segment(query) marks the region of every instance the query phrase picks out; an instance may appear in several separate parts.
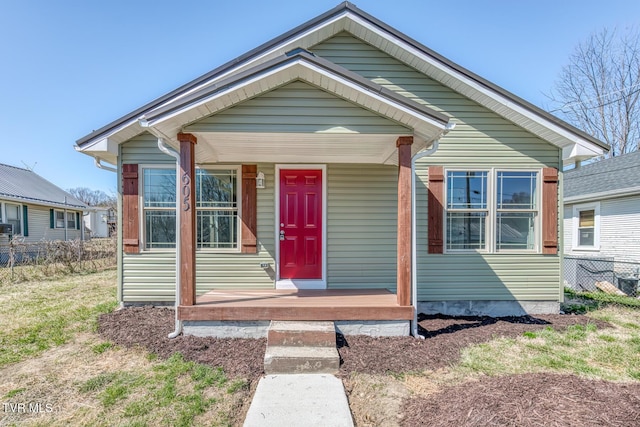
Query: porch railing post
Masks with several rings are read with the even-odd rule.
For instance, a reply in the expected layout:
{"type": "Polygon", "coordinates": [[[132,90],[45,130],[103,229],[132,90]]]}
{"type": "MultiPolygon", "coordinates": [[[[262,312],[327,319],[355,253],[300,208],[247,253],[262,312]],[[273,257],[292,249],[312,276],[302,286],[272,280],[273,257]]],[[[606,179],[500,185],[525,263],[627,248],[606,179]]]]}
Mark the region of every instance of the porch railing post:
{"type": "Polygon", "coordinates": [[[185,306],[191,306],[195,304],[196,293],[195,284],[196,271],[195,260],[196,232],[196,223],[195,170],[194,147],[198,140],[193,134],[185,133],[178,133],[177,137],[180,144],[180,191],[178,195],[180,202],[180,211],[176,219],[180,221],[180,234],[178,242],[180,254],[181,269],[180,276],[181,280],[180,305],[185,306]]]}
{"type": "Polygon", "coordinates": [[[397,229],[397,301],[400,306],[407,306],[411,305],[411,197],[411,187],[412,183],[411,168],[411,146],[413,143],[413,136],[402,136],[397,139],[396,145],[398,149],[398,200],[397,229]]]}

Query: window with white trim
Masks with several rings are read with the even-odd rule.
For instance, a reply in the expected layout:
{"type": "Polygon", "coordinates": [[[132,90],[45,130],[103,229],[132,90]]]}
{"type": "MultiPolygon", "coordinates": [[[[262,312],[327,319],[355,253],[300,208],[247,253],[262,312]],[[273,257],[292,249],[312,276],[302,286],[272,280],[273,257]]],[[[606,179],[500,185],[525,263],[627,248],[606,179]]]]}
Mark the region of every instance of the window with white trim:
{"type": "Polygon", "coordinates": [[[500,252],[511,251],[538,251],[539,219],[538,171],[506,170],[493,170],[447,170],[446,175],[446,199],[445,232],[446,248],[447,252],[466,251],[500,252]]]}
{"type": "Polygon", "coordinates": [[[22,234],[22,212],[21,205],[9,203],[5,203],[6,223],[11,224],[12,228],[13,235],[17,235],[22,234]]]}
{"type": "Polygon", "coordinates": [[[76,220],[76,216],[75,212],[67,212],[66,218],[67,228],[68,229],[76,229],[77,225],[76,220]]]}
{"type": "Polygon", "coordinates": [[[62,211],[55,210],[55,228],[59,228],[64,229],[65,227],[65,213],[66,212],[62,211]]]}
{"type": "Polygon", "coordinates": [[[573,249],[578,250],[598,250],[600,245],[599,237],[600,231],[600,202],[585,204],[573,206],[573,249]]]}
{"type": "MultiPolygon", "coordinates": [[[[239,223],[238,219],[240,194],[239,183],[239,168],[197,168],[196,174],[196,242],[199,249],[233,250],[238,249],[239,223]]],[[[175,168],[143,167],[143,222],[146,249],[167,248],[174,248],[176,243],[175,229],[176,225],[175,195],[176,191],[175,176],[175,168]]]]}

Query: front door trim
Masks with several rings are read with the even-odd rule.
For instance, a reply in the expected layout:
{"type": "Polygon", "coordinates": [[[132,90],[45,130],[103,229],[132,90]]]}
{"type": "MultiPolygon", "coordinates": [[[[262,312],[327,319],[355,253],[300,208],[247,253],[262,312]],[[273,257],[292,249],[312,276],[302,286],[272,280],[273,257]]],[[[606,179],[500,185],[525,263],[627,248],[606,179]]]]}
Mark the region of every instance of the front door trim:
{"type": "Polygon", "coordinates": [[[274,203],[275,210],[274,229],[274,237],[276,254],[275,259],[276,274],[275,285],[276,289],[327,289],[327,168],[325,164],[275,164],[274,203]],[[322,277],[320,280],[300,279],[280,279],[280,245],[279,241],[280,219],[280,170],[295,169],[318,170],[322,170],[322,277]]]}

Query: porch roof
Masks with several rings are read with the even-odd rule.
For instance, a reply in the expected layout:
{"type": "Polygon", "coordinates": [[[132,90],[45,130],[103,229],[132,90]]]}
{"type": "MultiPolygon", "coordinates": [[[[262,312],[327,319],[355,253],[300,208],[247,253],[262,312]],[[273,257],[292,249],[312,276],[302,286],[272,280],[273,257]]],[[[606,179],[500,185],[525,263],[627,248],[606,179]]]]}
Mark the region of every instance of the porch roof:
{"type": "Polygon", "coordinates": [[[178,147],[175,135],[182,131],[197,135],[196,157],[198,162],[278,162],[297,161],[367,163],[397,164],[397,151],[395,143],[399,135],[413,135],[415,140],[413,151],[417,152],[448,130],[449,120],[447,116],[402,96],[329,61],[304,50],[299,49],[230,77],[177,100],[147,114],[140,119],[141,125],[157,136],[178,147]],[[387,130],[367,130],[349,126],[330,126],[322,129],[309,127],[302,130],[293,130],[288,126],[272,126],[269,131],[245,129],[219,131],[216,126],[201,125],[198,121],[293,82],[301,81],[382,118],[393,125],[387,130]]]}
{"type": "MultiPolygon", "coordinates": [[[[296,49],[281,56],[226,78],[179,98],[139,117],[139,126],[177,148],[179,144],[175,136],[182,131],[197,135],[196,157],[198,163],[225,162],[273,162],[300,161],[397,164],[396,139],[401,135],[414,135],[414,154],[449,130],[449,117],[400,95],[334,63],[302,49],[296,49]],[[217,130],[216,126],[209,127],[198,125],[198,121],[296,81],[300,81],[365,110],[393,124],[394,133],[375,130],[358,130],[337,126],[321,129],[292,130],[284,126],[266,132],[244,129],[233,132],[217,130]]],[[[107,138],[113,146],[123,142],[130,136],[125,132],[107,138]]],[[[99,155],[109,162],[108,153],[98,146],[99,155]]],[[[90,146],[84,151],[91,152],[90,146]]]]}

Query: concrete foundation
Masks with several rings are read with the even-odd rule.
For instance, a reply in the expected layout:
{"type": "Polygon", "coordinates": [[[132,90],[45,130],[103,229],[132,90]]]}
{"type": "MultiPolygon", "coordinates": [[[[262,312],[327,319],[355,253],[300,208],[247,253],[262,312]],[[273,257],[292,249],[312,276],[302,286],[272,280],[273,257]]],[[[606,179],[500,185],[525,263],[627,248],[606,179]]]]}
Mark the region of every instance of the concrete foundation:
{"type": "Polygon", "coordinates": [[[393,336],[408,336],[410,333],[410,322],[406,320],[390,321],[377,321],[335,321],[336,331],[344,335],[365,335],[374,337],[393,336]]]}
{"type": "MultiPolygon", "coordinates": [[[[183,331],[184,335],[191,335],[205,337],[228,338],[264,338],[268,336],[270,321],[183,321],[183,331]]],[[[402,321],[335,321],[335,331],[345,335],[365,335],[377,337],[386,336],[408,336],[410,333],[410,321],[400,320],[402,321]]],[[[332,340],[336,340],[333,336],[332,340]]]]}
{"type": "Polygon", "coordinates": [[[204,337],[227,338],[263,338],[267,337],[270,321],[185,321],[183,324],[183,334],[204,337]]]}
{"type": "Polygon", "coordinates": [[[494,317],[517,316],[543,314],[558,314],[560,309],[560,303],[551,301],[485,301],[461,300],[459,301],[445,301],[419,302],[417,308],[418,313],[431,314],[442,314],[454,316],[489,316],[494,317]]]}

